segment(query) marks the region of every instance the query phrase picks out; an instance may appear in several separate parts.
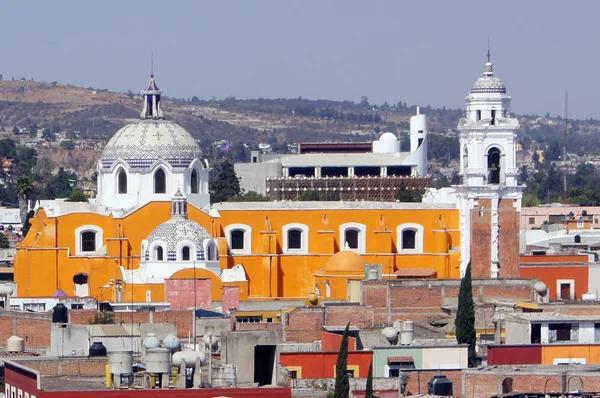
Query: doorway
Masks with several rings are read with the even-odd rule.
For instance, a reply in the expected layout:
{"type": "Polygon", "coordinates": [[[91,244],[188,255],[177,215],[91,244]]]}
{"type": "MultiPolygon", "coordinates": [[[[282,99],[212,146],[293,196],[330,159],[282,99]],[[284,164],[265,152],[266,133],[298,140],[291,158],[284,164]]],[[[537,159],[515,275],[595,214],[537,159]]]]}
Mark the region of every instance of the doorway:
{"type": "Polygon", "coordinates": [[[257,345],[254,349],[254,383],[258,383],[258,386],[268,385],[273,384],[274,376],[276,345],[257,345]]]}

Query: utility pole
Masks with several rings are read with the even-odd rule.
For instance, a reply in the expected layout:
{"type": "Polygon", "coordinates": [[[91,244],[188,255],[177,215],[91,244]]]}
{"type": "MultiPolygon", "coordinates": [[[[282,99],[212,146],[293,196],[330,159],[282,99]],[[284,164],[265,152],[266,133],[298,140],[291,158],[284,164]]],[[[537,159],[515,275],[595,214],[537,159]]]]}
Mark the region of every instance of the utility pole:
{"type": "Polygon", "coordinates": [[[568,173],[567,154],[567,150],[568,118],[568,93],[566,90],[565,94],[564,103],[565,120],[564,137],[563,155],[564,177],[563,185],[564,191],[564,204],[568,204],[567,178],[568,173]]]}

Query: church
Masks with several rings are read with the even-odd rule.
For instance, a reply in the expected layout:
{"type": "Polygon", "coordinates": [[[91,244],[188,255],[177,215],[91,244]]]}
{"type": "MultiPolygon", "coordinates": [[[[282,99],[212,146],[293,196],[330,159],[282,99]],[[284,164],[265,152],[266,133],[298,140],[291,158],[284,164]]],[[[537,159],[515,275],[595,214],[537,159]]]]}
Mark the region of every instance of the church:
{"type": "Polygon", "coordinates": [[[519,222],[522,188],[517,185],[516,140],[517,120],[510,116],[510,100],[503,82],[496,77],[488,54],[484,75],[477,80],[466,99],[466,116],[459,121],[462,185],[429,191],[421,203],[365,201],[305,202],[294,201],[210,203],[208,163],[195,139],[182,127],[164,117],[161,105],[161,92],[152,76],[145,90],[140,120],[122,128],[110,139],[97,163],[98,197],[89,203],[51,201],[37,207],[28,235],[18,248],[15,258],[15,279],[18,297],[47,297],[61,292],[69,296],[94,297],[100,302],[159,303],[179,294],[177,281],[202,280],[202,289],[209,289],[212,301],[222,301],[225,289],[233,288],[242,300],[302,299],[314,292],[322,300],[360,300],[360,283],[366,279],[427,278],[460,278],[470,261],[475,278],[518,277],[519,245],[519,222]]]}

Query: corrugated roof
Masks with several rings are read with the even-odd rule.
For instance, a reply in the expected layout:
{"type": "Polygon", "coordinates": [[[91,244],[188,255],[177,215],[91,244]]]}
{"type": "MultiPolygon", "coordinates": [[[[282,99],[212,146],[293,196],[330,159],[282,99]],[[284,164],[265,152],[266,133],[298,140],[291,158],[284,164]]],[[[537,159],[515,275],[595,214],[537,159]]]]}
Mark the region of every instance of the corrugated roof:
{"type": "Polygon", "coordinates": [[[414,363],[414,360],[412,356],[389,356],[387,360],[388,364],[401,364],[414,363]]]}
{"type": "Polygon", "coordinates": [[[596,316],[575,316],[565,315],[560,313],[550,312],[543,312],[539,313],[531,312],[533,313],[528,313],[510,314],[511,317],[517,318],[525,320],[532,322],[569,322],[592,321],[600,321],[600,315],[596,316]]]}

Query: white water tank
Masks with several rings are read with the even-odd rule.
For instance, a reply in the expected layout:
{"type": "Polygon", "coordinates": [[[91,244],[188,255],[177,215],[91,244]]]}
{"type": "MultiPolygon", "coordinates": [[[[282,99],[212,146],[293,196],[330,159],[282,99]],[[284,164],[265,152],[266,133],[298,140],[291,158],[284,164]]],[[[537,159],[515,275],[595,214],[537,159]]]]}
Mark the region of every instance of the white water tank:
{"type": "Polygon", "coordinates": [[[180,339],[176,336],[172,334],[168,334],[164,339],[163,342],[164,346],[172,352],[177,352],[180,348],[180,339]]]}
{"type": "Polygon", "coordinates": [[[13,294],[14,289],[12,285],[8,284],[0,284],[0,298],[4,298],[4,309],[6,310],[10,310],[9,298],[11,294],[13,294]]]}
{"type": "Polygon", "coordinates": [[[202,351],[184,350],[186,351],[180,351],[173,354],[172,361],[173,365],[179,367],[185,359],[186,368],[195,368],[196,364],[196,358],[200,358],[201,363],[204,363],[206,359],[206,354],[202,351]]]}
{"type": "Polygon", "coordinates": [[[112,351],[108,353],[109,370],[111,374],[119,376],[122,375],[128,375],[133,373],[133,351],[112,351]]]}
{"type": "Polygon", "coordinates": [[[408,345],[412,343],[414,339],[414,322],[412,321],[404,321],[401,328],[400,335],[400,344],[403,345],[408,345]]]}
{"type": "Polygon", "coordinates": [[[148,350],[160,347],[160,341],[158,338],[157,339],[153,333],[149,333],[143,342],[144,347],[148,350]]]}
{"type": "Polygon", "coordinates": [[[582,300],[585,301],[589,302],[590,301],[596,301],[596,295],[593,293],[589,292],[582,295],[582,300]]]}
{"type": "Polygon", "coordinates": [[[14,335],[7,339],[7,351],[10,353],[20,353],[24,351],[24,339],[18,336],[14,335]]]}
{"type": "Polygon", "coordinates": [[[147,350],[146,355],[146,373],[170,373],[170,364],[171,354],[169,349],[163,348],[156,348],[147,350]]]}
{"type": "Polygon", "coordinates": [[[382,334],[388,341],[391,345],[395,345],[397,343],[398,337],[398,330],[397,330],[392,327],[387,327],[382,330],[382,334]]]}
{"type": "Polygon", "coordinates": [[[370,281],[375,281],[379,280],[379,273],[377,269],[376,268],[372,268],[368,270],[367,276],[367,280],[370,281]]]}

